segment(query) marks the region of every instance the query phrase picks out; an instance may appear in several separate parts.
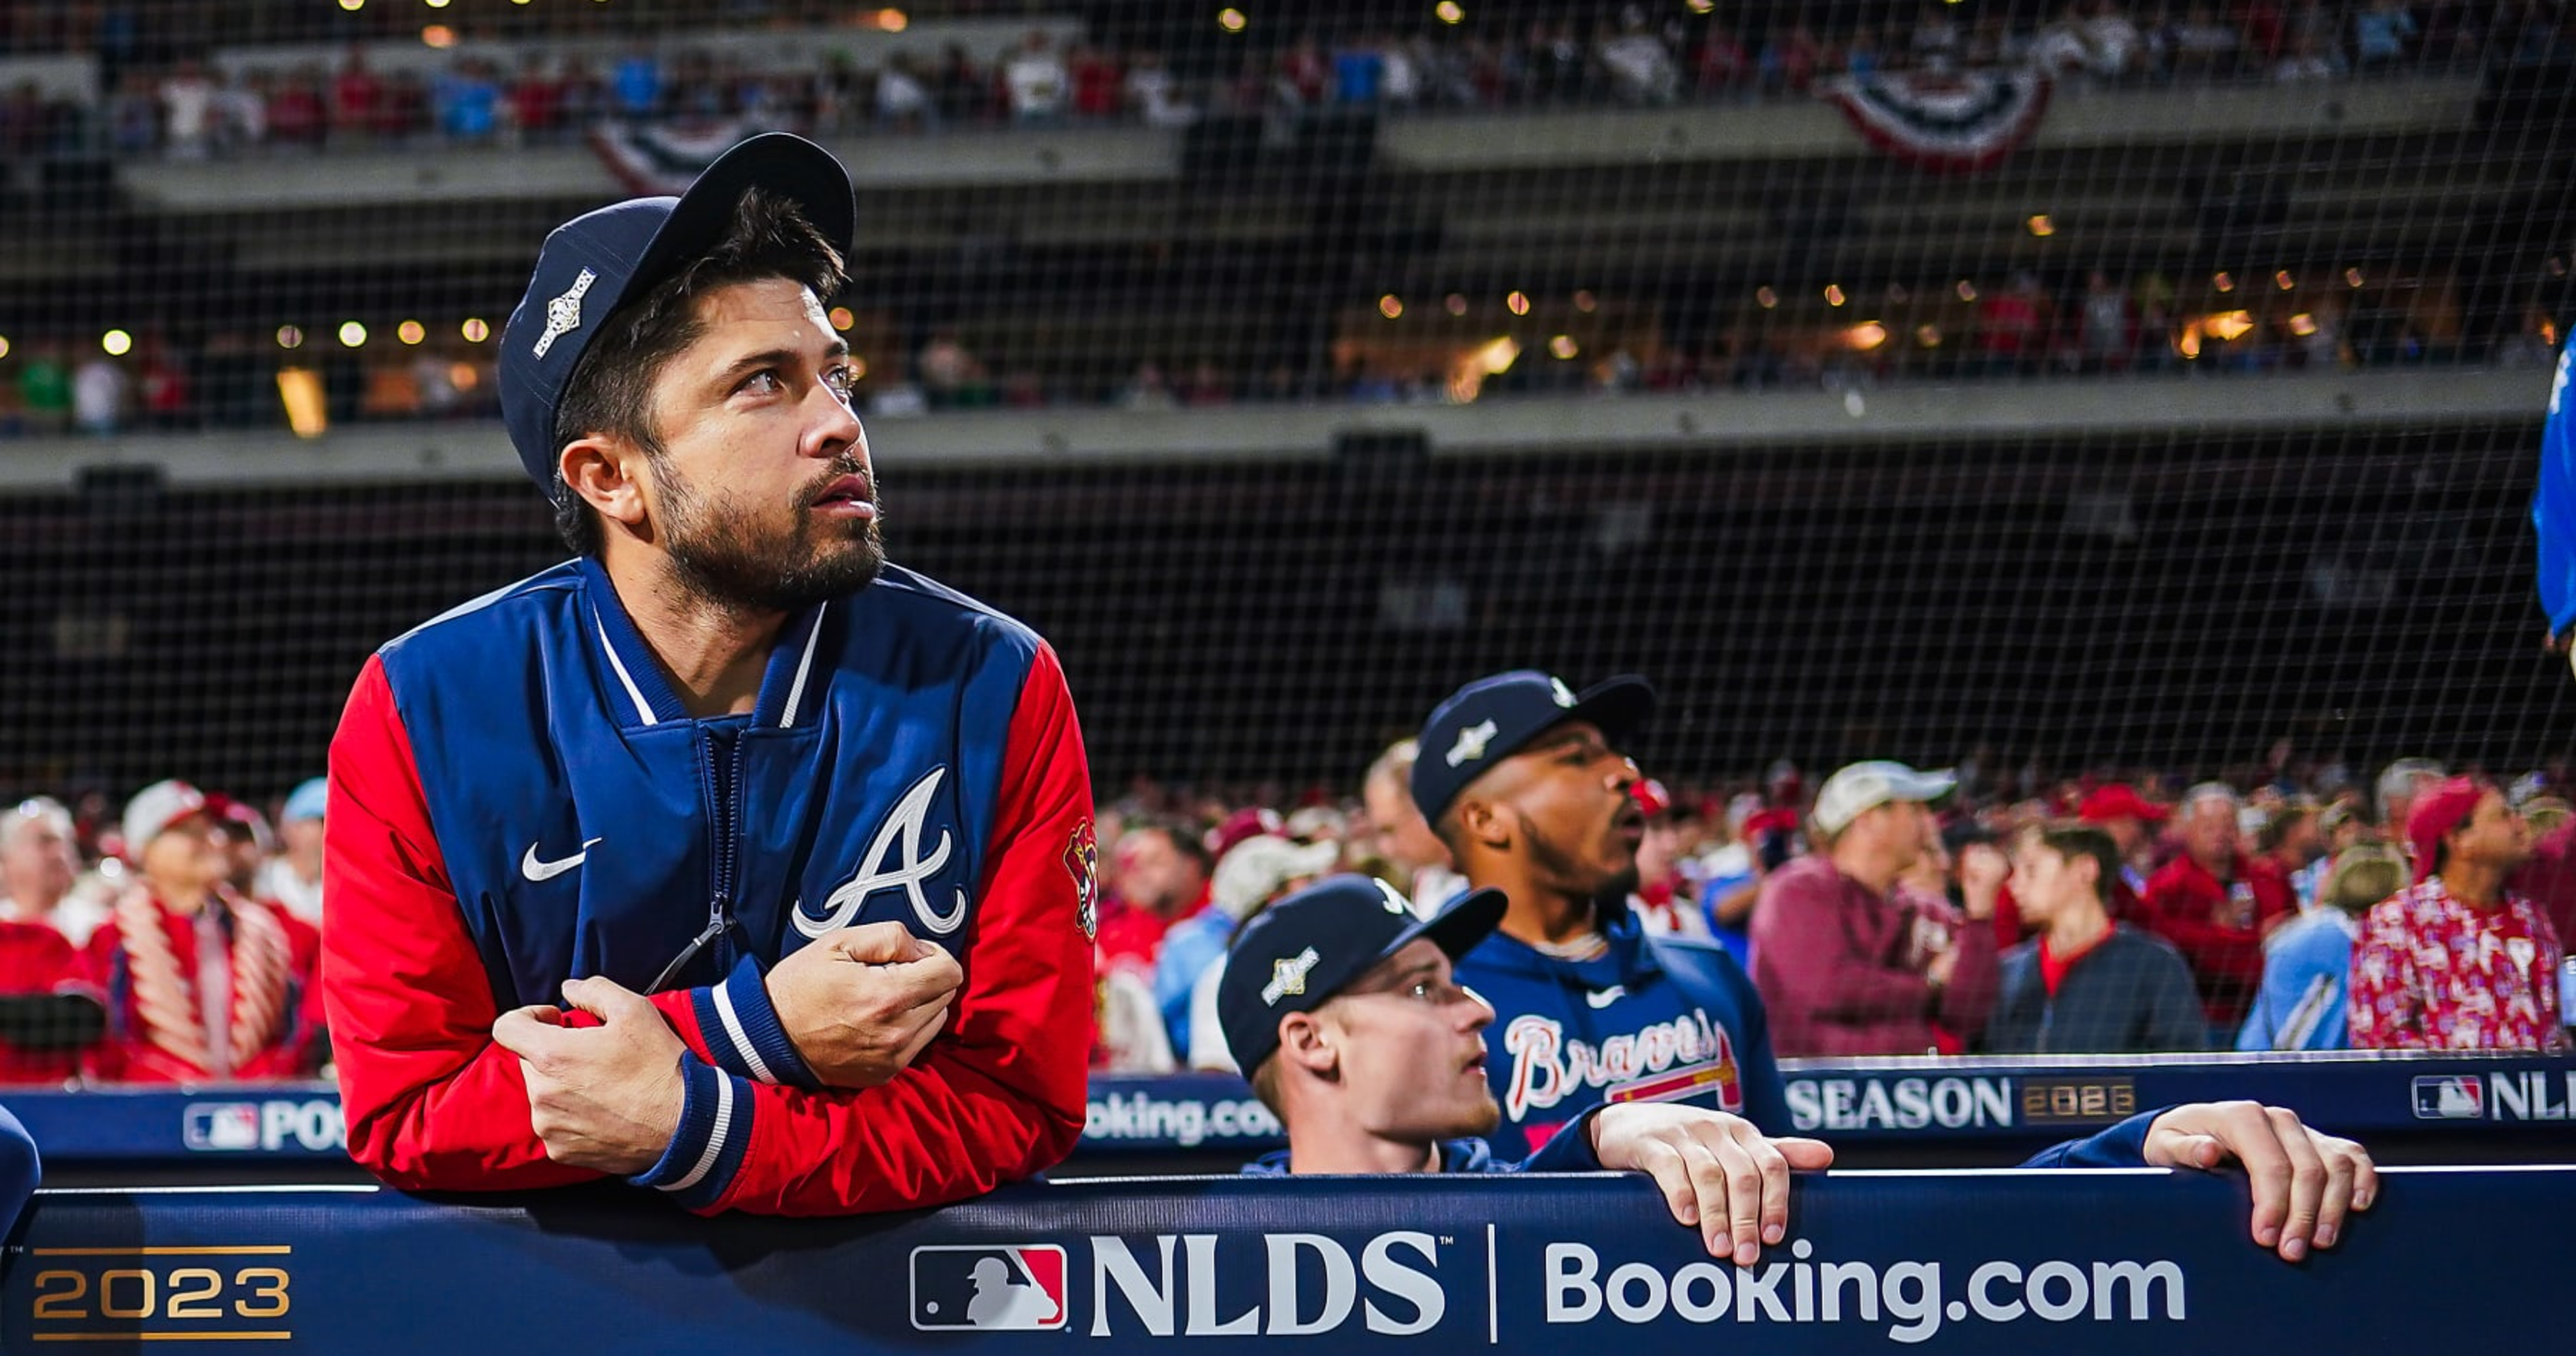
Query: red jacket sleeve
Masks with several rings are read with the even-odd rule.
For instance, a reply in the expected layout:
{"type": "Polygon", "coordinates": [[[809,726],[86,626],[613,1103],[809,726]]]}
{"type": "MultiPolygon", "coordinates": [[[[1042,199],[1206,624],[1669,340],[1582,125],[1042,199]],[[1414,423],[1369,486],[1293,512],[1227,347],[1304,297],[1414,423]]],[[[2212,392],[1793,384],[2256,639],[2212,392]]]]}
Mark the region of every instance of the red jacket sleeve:
{"type": "Polygon", "coordinates": [[[391,1184],[410,1189],[512,1189],[557,1185],[600,1176],[551,1161],[534,1132],[518,1058],[489,1039],[497,1012],[487,976],[466,929],[435,840],[408,738],[378,659],[371,658],[355,686],[332,744],[329,762],[329,812],[325,820],[325,920],[322,939],[322,987],[353,1158],[391,1184]]]}
{"type": "MultiPolygon", "coordinates": [[[[1083,1129],[1093,1018],[1091,983],[1092,808],[1086,754],[1058,660],[1043,644],[1028,672],[1007,738],[999,804],[963,967],[965,979],[950,1027],[892,1083],[862,1091],[817,1090],[753,1078],[703,1059],[707,1033],[674,1002],[663,1007],[699,1055],[686,1061],[688,1090],[681,1131],[661,1163],[634,1179],[703,1214],[732,1209],[764,1214],[813,1215],[926,1207],[951,1202],[1046,1169],[1069,1152],[1083,1129]]],[[[735,1001],[749,1007],[759,998],[746,988],[735,1001]]]]}

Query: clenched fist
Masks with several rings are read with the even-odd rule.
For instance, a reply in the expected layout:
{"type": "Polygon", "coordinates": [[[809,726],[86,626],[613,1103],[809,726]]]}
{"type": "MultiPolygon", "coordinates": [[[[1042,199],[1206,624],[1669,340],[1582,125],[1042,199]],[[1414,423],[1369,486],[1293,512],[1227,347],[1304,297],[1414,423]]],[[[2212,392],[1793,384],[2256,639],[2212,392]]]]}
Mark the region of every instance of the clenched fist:
{"type": "Polygon", "coordinates": [[[963,976],[955,958],[894,922],[880,922],[842,929],[821,937],[783,959],[766,977],[766,988],[781,1024],[807,1065],[826,1087],[862,1090],[892,1081],[943,1028],[963,976]]]}

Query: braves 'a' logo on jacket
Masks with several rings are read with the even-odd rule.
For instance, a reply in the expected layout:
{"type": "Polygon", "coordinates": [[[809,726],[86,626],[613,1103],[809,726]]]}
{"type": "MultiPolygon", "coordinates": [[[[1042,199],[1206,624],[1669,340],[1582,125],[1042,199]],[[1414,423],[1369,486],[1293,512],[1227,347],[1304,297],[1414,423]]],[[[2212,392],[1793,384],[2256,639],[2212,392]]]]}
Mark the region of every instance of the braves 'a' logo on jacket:
{"type": "Polygon", "coordinates": [[[810,939],[852,923],[872,895],[885,890],[901,890],[923,928],[935,935],[952,934],[966,919],[971,901],[964,887],[951,887],[948,901],[934,903],[924,886],[946,866],[952,850],[952,835],[946,827],[940,827],[926,854],[923,849],[925,823],[948,769],[944,765],[928,771],[905,792],[872,837],[856,873],[827,896],[820,913],[800,904],[793,917],[794,927],[810,939]]]}

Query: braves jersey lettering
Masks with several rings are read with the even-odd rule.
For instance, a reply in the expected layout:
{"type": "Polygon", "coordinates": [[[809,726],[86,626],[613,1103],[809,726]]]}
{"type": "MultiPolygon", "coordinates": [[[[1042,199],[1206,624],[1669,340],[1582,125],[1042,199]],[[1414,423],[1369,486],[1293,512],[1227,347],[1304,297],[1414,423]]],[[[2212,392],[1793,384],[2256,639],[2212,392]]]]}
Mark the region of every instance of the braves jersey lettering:
{"type": "Polygon", "coordinates": [[[941,766],[927,773],[906,792],[869,844],[859,873],[828,896],[822,916],[817,918],[797,909],[793,922],[798,931],[813,938],[848,924],[858,914],[869,896],[881,890],[901,888],[922,925],[937,936],[954,932],[967,917],[969,901],[964,889],[954,889],[952,906],[944,910],[932,906],[923,885],[948,863],[952,836],[943,827],[927,858],[920,853],[925,818],[947,769],[941,766]],[[902,859],[889,866],[887,858],[899,848],[902,859]]]}
{"type": "MultiPolygon", "coordinates": [[[[1613,1086],[1674,1070],[1677,1064],[1692,1066],[1681,1071],[1723,1073],[1721,1109],[1740,1112],[1742,1100],[1733,1078],[1734,1046],[1725,1029],[1712,1021],[1704,1009],[1698,1008],[1668,1022],[1651,1024],[1640,1031],[1611,1036],[1595,1045],[1579,1039],[1567,1040],[1560,1022],[1535,1015],[1516,1016],[1504,1030],[1502,1045],[1513,1061],[1504,1101],[1507,1117],[1518,1122],[1530,1111],[1552,1109],[1577,1090],[1610,1088],[1607,1100],[1624,1100],[1613,1086]]],[[[1685,1092],[1702,1085],[1693,1082],[1685,1092]]]]}

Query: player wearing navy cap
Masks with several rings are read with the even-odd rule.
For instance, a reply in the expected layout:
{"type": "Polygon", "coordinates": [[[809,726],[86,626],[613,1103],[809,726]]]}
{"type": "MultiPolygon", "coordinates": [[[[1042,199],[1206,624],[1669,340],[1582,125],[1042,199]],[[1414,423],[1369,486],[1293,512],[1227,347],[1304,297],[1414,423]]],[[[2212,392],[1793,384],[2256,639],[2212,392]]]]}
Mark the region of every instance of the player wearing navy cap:
{"type": "MultiPolygon", "coordinates": [[[[1486,1067],[1508,1157],[1549,1145],[1562,1127],[1597,1105],[1681,1100],[1776,1133],[1791,1124],[1761,998],[1734,959],[1710,943],[1648,934],[1617,905],[1634,886],[1643,819],[1630,794],[1641,773],[1623,749],[1653,709],[1653,691],[1640,677],[1615,678],[1580,692],[1544,672],[1521,670],[1475,680],[1445,699],[1425,723],[1412,782],[1415,799],[1475,889],[1500,891],[1508,901],[1495,932],[1456,961],[1455,979],[1491,1003],[1499,1053],[1486,1067]]],[[[2291,1111],[2239,1102],[2183,1106],[2133,1117],[2088,1139],[2057,1146],[2030,1161],[2031,1166],[2210,1166],[2241,1160],[2254,1180],[2253,1233],[2258,1242],[2294,1259],[2337,1236],[2347,1209],[2367,1201],[2376,1183],[2361,1147],[2305,1127],[2291,1111]]],[[[1735,1200],[1738,1261],[1754,1257],[1748,1205],[1735,1200]]],[[[1779,1241],[1764,1207],[1761,1241],[1779,1241]]]]}
{"type": "Polygon", "coordinates": [[[882,558],[876,478],[850,395],[852,361],[821,307],[841,285],[857,219],[848,174],[818,145],[772,133],[727,151],[681,197],[624,201],[575,218],[550,235],[501,342],[499,390],[511,440],[578,558],[459,608],[385,645],[363,668],[331,750],[324,856],[328,1001],[353,1156],[398,1186],[431,1189],[521,1189],[616,1175],[693,1210],[805,1214],[934,1206],[1040,1170],[1068,1151],[1084,1124],[1095,853],[1084,748],[1056,656],[1029,628],[882,558]]]}

